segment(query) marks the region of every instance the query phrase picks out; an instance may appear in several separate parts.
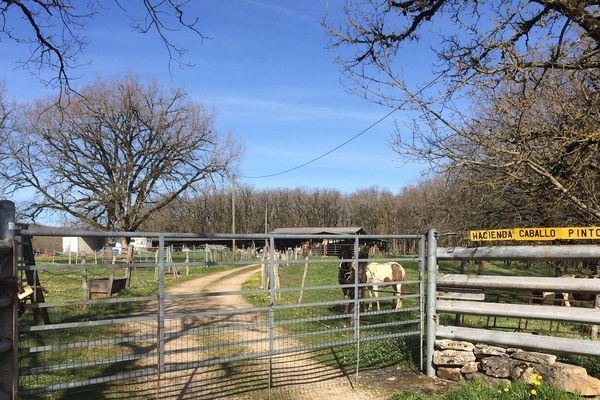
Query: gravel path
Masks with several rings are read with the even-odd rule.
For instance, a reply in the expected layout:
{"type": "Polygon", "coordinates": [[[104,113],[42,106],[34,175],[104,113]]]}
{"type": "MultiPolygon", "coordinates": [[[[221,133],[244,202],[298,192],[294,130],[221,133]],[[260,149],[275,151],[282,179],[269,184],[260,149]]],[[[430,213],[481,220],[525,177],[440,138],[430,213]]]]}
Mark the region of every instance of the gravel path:
{"type": "MultiPolygon", "coordinates": [[[[263,352],[267,350],[265,340],[269,333],[264,324],[266,320],[262,314],[249,312],[231,315],[226,312],[253,307],[239,294],[213,297],[205,297],[191,301],[187,299],[170,302],[166,306],[167,314],[207,310],[223,310],[225,314],[210,318],[183,320],[175,326],[168,326],[167,331],[178,331],[209,326],[214,329],[214,334],[202,335],[186,335],[167,342],[165,346],[166,351],[211,345],[210,355],[205,349],[194,352],[182,352],[166,357],[166,363],[177,363],[263,352]],[[232,346],[227,343],[241,340],[256,342],[232,346]],[[240,325],[242,329],[231,330],[240,325]]],[[[196,368],[168,374],[161,381],[166,383],[161,389],[161,398],[184,398],[205,399],[230,398],[243,399],[268,399],[266,388],[268,370],[266,358],[239,362],[217,363],[213,366],[196,368]]],[[[273,386],[271,399],[301,400],[341,399],[372,400],[386,398],[370,390],[353,385],[354,375],[346,376],[344,371],[319,363],[307,351],[273,357],[273,386]]],[[[234,271],[219,272],[181,283],[167,291],[172,294],[193,293],[201,291],[211,291],[220,292],[241,290],[243,283],[260,270],[258,267],[245,267],[234,271]]],[[[278,346],[292,347],[301,345],[301,343],[288,340],[278,346]]]]}

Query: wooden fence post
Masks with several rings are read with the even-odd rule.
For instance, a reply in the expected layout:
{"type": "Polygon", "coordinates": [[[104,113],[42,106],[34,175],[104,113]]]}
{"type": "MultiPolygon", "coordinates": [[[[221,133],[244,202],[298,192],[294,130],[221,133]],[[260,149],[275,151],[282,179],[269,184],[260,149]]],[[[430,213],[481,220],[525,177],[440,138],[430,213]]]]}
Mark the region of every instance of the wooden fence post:
{"type": "Polygon", "coordinates": [[[301,304],[303,300],[303,295],[308,268],[308,257],[305,257],[304,269],[301,281],[301,288],[298,301],[298,304],[301,304]]]}
{"type": "Polygon", "coordinates": [[[18,378],[17,308],[18,304],[17,297],[17,272],[16,251],[14,235],[9,229],[9,223],[15,224],[15,203],[1,199],[0,204],[0,399],[8,399],[17,400],[18,378]]]}

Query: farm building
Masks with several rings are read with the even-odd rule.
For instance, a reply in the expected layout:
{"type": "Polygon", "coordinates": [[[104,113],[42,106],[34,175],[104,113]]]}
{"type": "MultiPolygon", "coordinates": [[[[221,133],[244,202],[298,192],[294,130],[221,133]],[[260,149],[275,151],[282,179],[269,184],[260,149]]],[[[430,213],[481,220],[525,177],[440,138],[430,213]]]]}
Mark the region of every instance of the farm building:
{"type": "MultiPolygon", "coordinates": [[[[278,239],[274,242],[277,250],[284,250],[288,248],[302,247],[310,250],[315,255],[337,255],[340,245],[353,243],[353,240],[343,239],[334,239],[330,238],[316,239],[294,238],[278,239]]],[[[364,235],[366,233],[362,227],[301,227],[297,228],[277,228],[270,233],[277,235],[364,235]]]]}
{"type": "Polygon", "coordinates": [[[134,250],[144,250],[153,247],[153,242],[151,238],[141,237],[133,237],[130,244],[134,247],[134,250]]]}
{"type": "Polygon", "coordinates": [[[72,252],[73,253],[92,253],[101,249],[105,244],[106,240],[105,238],[89,237],[62,237],[62,244],[63,252],[66,253],[72,252]]]}

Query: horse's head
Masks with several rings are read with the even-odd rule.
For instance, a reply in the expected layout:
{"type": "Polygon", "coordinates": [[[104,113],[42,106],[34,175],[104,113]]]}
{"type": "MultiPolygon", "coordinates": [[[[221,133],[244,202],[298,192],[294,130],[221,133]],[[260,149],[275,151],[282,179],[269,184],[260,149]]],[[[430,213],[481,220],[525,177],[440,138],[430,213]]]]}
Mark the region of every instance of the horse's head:
{"type": "MultiPolygon", "coordinates": [[[[344,283],[352,283],[355,281],[354,274],[355,270],[354,265],[353,247],[349,245],[341,246],[337,256],[341,259],[339,267],[340,270],[338,278],[341,284],[344,283]]],[[[366,282],[366,269],[367,263],[366,258],[368,258],[368,249],[365,247],[361,247],[357,258],[362,261],[358,261],[358,272],[359,270],[358,278],[360,283],[366,282]]]]}

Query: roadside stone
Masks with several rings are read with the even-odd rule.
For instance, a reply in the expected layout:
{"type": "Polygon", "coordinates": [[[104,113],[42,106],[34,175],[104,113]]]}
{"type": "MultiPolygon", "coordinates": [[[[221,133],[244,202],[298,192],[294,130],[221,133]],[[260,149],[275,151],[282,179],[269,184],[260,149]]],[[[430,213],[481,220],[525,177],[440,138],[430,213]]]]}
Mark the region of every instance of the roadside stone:
{"type": "Polygon", "coordinates": [[[485,356],[505,356],[507,352],[505,348],[500,347],[481,344],[475,345],[474,354],[479,358],[485,356]]]}
{"type": "Polygon", "coordinates": [[[476,362],[472,361],[473,362],[469,362],[466,364],[460,369],[461,373],[466,374],[477,372],[479,367],[480,362],[476,362]]]}
{"type": "Polygon", "coordinates": [[[463,380],[463,377],[461,373],[461,369],[459,368],[451,368],[441,367],[437,369],[437,376],[438,378],[457,382],[463,380]]]}
{"type": "Polygon", "coordinates": [[[497,378],[506,378],[510,377],[511,373],[511,360],[504,357],[493,356],[482,359],[480,363],[480,369],[487,375],[497,378]]]}
{"type": "Polygon", "coordinates": [[[435,351],[433,355],[433,364],[437,366],[459,366],[461,367],[470,362],[477,360],[472,352],[452,350],[444,350],[442,351],[435,351]]]}
{"type": "Polygon", "coordinates": [[[557,356],[543,353],[523,351],[522,350],[514,352],[511,356],[512,358],[524,361],[532,362],[532,363],[552,365],[555,363],[557,356]]]}
{"type": "Polygon", "coordinates": [[[440,340],[435,340],[435,347],[440,350],[448,350],[469,351],[474,351],[475,347],[472,343],[461,341],[456,341],[445,339],[440,340]]]}

